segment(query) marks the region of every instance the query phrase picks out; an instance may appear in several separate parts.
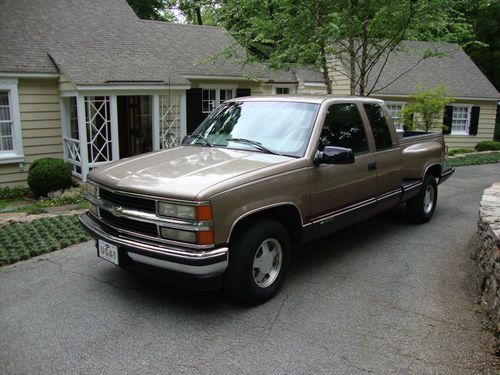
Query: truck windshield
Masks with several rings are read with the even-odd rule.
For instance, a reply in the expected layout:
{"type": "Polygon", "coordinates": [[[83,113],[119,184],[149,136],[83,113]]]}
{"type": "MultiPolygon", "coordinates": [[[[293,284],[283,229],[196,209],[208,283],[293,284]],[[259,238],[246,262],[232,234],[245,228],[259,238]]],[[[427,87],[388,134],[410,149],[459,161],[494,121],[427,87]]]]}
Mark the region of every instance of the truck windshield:
{"type": "Polygon", "coordinates": [[[231,102],[223,104],[210,115],[203,122],[184,143],[188,145],[203,145],[213,147],[219,147],[248,150],[297,157],[301,157],[305,152],[314,121],[319,105],[312,103],[288,102],[269,102],[231,102]]]}

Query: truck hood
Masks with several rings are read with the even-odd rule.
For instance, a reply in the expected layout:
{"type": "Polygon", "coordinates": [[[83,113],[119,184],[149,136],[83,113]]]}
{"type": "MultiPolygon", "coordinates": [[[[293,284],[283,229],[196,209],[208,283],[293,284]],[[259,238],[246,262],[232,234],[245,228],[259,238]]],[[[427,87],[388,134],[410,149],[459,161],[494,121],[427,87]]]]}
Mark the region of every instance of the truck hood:
{"type": "Polygon", "coordinates": [[[177,148],[145,154],[134,157],[123,159],[92,171],[89,175],[89,179],[114,189],[156,196],[179,199],[194,200],[200,192],[212,186],[235,177],[290,160],[289,157],[239,150],[193,146],[182,146],[177,148]]]}

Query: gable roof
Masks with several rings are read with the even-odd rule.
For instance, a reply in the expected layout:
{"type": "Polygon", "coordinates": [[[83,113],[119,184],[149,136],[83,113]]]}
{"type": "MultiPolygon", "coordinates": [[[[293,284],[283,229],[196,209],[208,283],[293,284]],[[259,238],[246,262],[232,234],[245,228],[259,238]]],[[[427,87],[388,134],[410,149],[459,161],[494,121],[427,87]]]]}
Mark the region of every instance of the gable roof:
{"type": "MultiPolygon", "coordinates": [[[[436,42],[404,41],[400,49],[390,55],[374,91],[373,95],[381,94],[386,95],[406,95],[415,92],[415,85],[420,84],[431,89],[440,83],[444,83],[447,89],[453,96],[461,98],[499,98],[500,94],[484,75],[462,48],[454,43],[436,42]],[[434,56],[419,61],[426,51],[438,52],[440,57],[434,56]],[[398,78],[403,72],[408,72],[398,78]]],[[[370,76],[367,88],[372,87],[383,63],[381,60],[374,68],[370,76]]]]}
{"type": "Polygon", "coordinates": [[[124,0],[3,0],[0,16],[0,72],[22,72],[65,73],[76,85],[100,85],[112,83],[190,84],[184,76],[194,75],[211,76],[226,76],[295,83],[297,79],[293,73],[284,71],[277,72],[270,69],[264,64],[241,65],[238,61],[245,53],[241,47],[236,47],[237,54],[235,58],[209,60],[212,56],[220,52],[227,46],[236,44],[232,38],[223,28],[140,20],[124,0]]]}

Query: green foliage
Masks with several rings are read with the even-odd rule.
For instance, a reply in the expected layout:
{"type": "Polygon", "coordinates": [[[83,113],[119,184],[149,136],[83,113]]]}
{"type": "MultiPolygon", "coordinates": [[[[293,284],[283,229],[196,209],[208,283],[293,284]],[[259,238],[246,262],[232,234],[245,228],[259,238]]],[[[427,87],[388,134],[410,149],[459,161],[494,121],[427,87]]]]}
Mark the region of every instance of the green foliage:
{"type": "Polygon", "coordinates": [[[38,207],[50,207],[66,205],[71,204],[78,204],[86,200],[86,190],[82,187],[74,187],[69,189],[64,190],[60,190],[48,193],[47,199],[40,200],[37,204],[38,207]]]}
{"type": "Polygon", "coordinates": [[[479,143],[478,143],[475,148],[478,151],[500,151],[500,142],[498,141],[483,141],[479,143]]]}
{"type": "Polygon", "coordinates": [[[474,149],[470,148],[455,148],[457,149],[452,149],[448,151],[448,156],[453,156],[459,154],[469,153],[473,153],[474,151],[474,149]]]}
{"type": "Polygon", "coordinates": [[[72,186],[71,173],[69,166],[61,159],[53,158],[41,158],[32,163],[28,172],[28,184],[32,192],[37,196],[45,196],[50,192],[68,188],[72,186]]]}
{"type": "Polygon", "coordinates": [[[441,84],[434,89],[429,89],[419,85],[416,86],[416,92],[410,95],[411,103],[405,106],[401,112],[401,116],[403,117],[404,126],[410,130],[419,129],[426,131],[429,131],[433,128],[444,128],[442,121],[443,116],[442,113],[445,106],[454,101],[450,94],[446,90],[445,85],[441,84]]]}
{"type": "Polygon", "coordinates": [[[169,10],[167,5],[165,1],[161,0],[126,0],[130,6],[134,11],[139,18],[147,20],[151,20],[172,22],[177,19],[174,14],[169,10]]]}
{"type": "Polygon", "coordinates": [[[6,224],[0,227],[0,265],[5,264],[9,264],[35,256],[56,250],[91,239],[84,231],[79,224],[77,216],[72,216],[61,216],[52,218],[38,219],[28,223],[12,223],[6,224]]]}
{"type": "Polygon", "coordinates": [[[24,187],[19,186],[17,187],[4,187],[0,188],[0,198],[1,200],[10,199],[22,198],[23,197],[29,193],[29,189],[24,187]]]}
{"type": "Polygon", "coordinates": [[[444,164],[447,166],[453,167],[471,165],[492,164],[496,163],[500,161],[500,153],[487,153],[485,154],[476,154],[456,157],[450,158],[446,158],[444,164]]]}

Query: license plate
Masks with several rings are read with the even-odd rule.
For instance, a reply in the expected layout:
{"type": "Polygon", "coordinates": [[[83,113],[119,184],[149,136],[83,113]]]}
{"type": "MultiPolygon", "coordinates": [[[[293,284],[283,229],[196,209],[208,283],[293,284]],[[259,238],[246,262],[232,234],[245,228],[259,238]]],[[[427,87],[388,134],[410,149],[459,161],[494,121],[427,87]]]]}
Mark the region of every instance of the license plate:
{"type": "Polygon", "coordinates": [[[98,256],[109,261],[117,265],[119,264],[118,257],[118,247],[114,245],[108,243],[102,240],[98,240],[98,256]]]}

